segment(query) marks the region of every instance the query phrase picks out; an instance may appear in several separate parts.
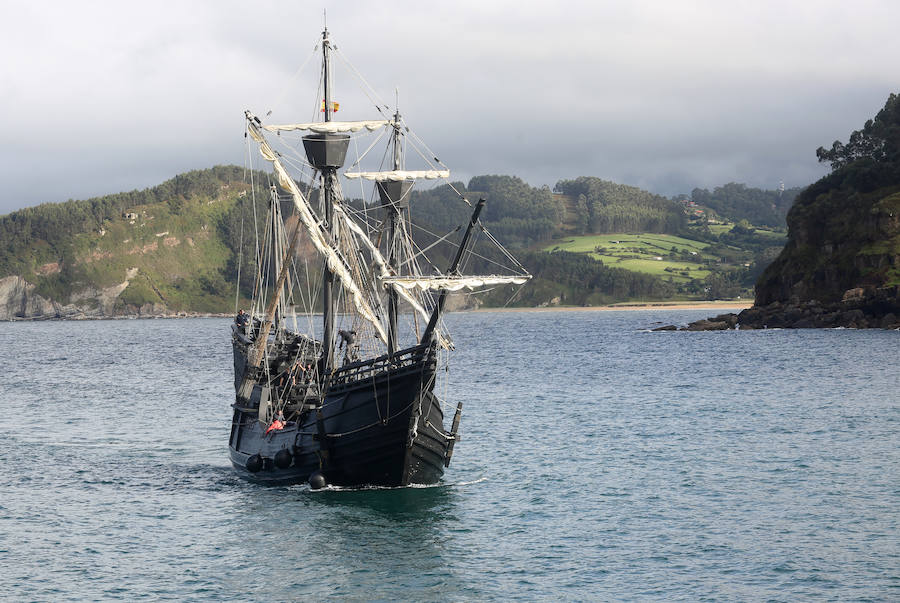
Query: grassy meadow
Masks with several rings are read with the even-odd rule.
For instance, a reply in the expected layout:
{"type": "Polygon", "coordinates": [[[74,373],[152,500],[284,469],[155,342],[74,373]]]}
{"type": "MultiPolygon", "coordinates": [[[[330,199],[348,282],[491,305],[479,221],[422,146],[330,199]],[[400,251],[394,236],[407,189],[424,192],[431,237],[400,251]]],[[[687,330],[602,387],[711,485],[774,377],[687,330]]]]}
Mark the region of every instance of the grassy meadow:
{"type": "Polygon", "coordinates": [[[567,251],[577,253],[585,253],[611,267],[617,267],[664,277],[671,277],[676,282],[684,282],[694,279],[704,279],[710,272],[706,264],[717,261],[717,256],[704,253],[709,244],[672,235],[663,234],[641,233],[643,234],[612,234],[573,236],[556,241],[542,250],[549,252],[556,251],[567,251]]]}

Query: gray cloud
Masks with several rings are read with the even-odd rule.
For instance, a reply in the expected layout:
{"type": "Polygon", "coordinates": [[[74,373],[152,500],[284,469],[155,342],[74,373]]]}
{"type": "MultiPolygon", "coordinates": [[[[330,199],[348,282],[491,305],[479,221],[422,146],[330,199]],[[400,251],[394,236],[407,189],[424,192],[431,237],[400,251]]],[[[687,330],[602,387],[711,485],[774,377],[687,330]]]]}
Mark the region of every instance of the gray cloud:
{"type": "MultiPolygon", "coordinates": [[[[825,173],[813,150],[845,137],[875,113],[898,87],[895,60],[900,54],[900,42],[893,30],[900,17],[900,6],[890,0],[863,2],[635,2],[583,3],[459,2],[438,4],[396,0],[373,4],[362,2],[327,3],[329,26],[341,52],[389,104],[398,86],[403,114],[459,179],[486,173],[516,174],[537,186],[583,175],[594,175],[668,194],[735,181],[773,188],[783,179],[787,186],[805,185],[825,173]]],[[[0,179],[0,214],[35,203],[87,197],[154,185],[185,170],[244,161],[242,110],[273,111],[272,120],[306,119],[315,114],[315,102],[305,89],[317,82],[314,61],[298,74],[321,34],[321,7],[272,1],[259,3],[163,1],[141,6],[114,2],[5,3],[0,33],[0,51],[8,58],[0,67],[0,179]]],[[[347,117],[369,117],[369,102],[338,69],[339,100],[347,117]]]]}

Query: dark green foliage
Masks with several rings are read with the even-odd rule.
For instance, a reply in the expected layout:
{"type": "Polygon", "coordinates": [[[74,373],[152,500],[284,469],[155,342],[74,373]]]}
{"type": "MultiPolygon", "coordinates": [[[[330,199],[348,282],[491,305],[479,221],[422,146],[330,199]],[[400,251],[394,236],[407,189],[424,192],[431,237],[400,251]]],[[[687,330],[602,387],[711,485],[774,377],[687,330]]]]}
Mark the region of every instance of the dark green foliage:
{"type": "Polygon", "coordinates": [[[467,187],[461,183],[454,183],[453,187],[446,185],[423,191],[414,191],[411,201],[417,216],[422,216],[426,225],[441,235],[467,222],[472,209],[460,199],[454,188],[469,199],[473,205],[481,196],[488,200],[481,220],[493,234],[510,246],[525,246],[550,239],[559,227],[564,213],[564,208],[561,203],[555,200],[548,187],[534,188],[517,177],[507,176],[479,176],[472,179],[467,187]]]}
{"type": "MultiPolygon", "coordinates": [[[[416,221],[433,230],[437,234],[442,235],[467,221],[472,209],[462,201],[454,188],[464,195],[468,192],[462,182],[454,182],[452,186],[448,184],[425,190],[414,190],[411,196],[411,204],[417,217],[416,221]]],[[[413,236],[417,238],[420,232],[414,229],[413,236]]]]}
{"type": "Polygon", "coordinates": [[[264,177],[256,179],[257,189],[255,195],[249,193],[240,197],[238,201],[221,219],[218,225],[218,229],[223,242],[232,252],[225,266],[223,276],[227,281],[232,282],[236,279],[240,267],[240,277],[239,290],[244,297],[252,296],[254,285],[258,272],[256,253],[257,234],[261,241],[265,231],[270,194],[261,183],[267,182],[264,177]]]}
{"type": "Polygon", "coordinates": [[[708,300],[718,300],[735,298],[745,291],[743,284],[743,276],[745,271],[725,270],[713,270],[704,280],[704,298],[708,300]]]}
{"type": "Polygon", "coordinates": [[[60,260],[63,267],[66,254],[71,254],[71,242],[75,234],[99,230],[105,221],[119,219],[123,213],[139,205],[166,202],[173,213],[180,213],[184,204],[196,195],[214,195],[223,183],[243,180],[244,169],[236,166],[218,166],[205,170],[197,170],[180,175],[158,186],[142,190],[115,194],[82,201],[69,201],[58,204],[47,203],[19,210],[0,218],[0,276],[30,273],[38,264],[60,260]]]}
{"type": "Polygon", "coordinates": [[[691,198],[694,203],[711,209],[720,216],[735,221],[746,220],[756,225],[780,228],[784,226],[785,216],[802,188],[793,188],[783,191],[752,188],[740,183],[730,183],[717,187],[711,192],[705,189],[696,188],[692,191],[691,198]]]}
{"type": "Polygon", "coordinates": [[[820,162],[830,162],[833,171],[843,168],[854,162],[866,159],[878,164],[900,163],[900,97],[893,92],[875,118],[867,121],[862,129],[852,132],[846,145],[836,140],[829,151],[821,146],[815,151],[820,162]]]}
{"type": "Polygon", "coordinates": [[[578,234],[591,233],[644,232],[678,234],[683,231],[686,225],[686,219],[682,207],[665,198],[634,187],[615,183],[592,177],[581,177],[574,180],[564,180],[557,183],[555,190],[577,200],[578,234]]]}

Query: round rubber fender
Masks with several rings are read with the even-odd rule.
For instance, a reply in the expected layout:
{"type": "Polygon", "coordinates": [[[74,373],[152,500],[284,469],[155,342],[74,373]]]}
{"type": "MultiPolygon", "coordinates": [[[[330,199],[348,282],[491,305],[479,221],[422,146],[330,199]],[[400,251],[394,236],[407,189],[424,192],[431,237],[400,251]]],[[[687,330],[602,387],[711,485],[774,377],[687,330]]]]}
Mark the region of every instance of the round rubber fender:
{"type": "Polygon", "coordinates": [[[259,472],[263,468],[264,462],[262,457],[258,454],[254,454],[248,458],[246,464],[246,468],[249,472],[254,473],[259,472]]]}
{"type": "Polygon", "coordinates": [[[324,487],[328,485],[327,480],[323,473],[319,471],[314,471],[310,476],[308,480],[311,489],[316,490],[324,487]]]}
{"type": "Polygon", "coordinates": [[[286,449],[282,449],[277,452],[274,457],[274,462],[275,466],[281,469],[285,469],[289,467],[293,459],[292,455],[290,451],[286,449]]]}

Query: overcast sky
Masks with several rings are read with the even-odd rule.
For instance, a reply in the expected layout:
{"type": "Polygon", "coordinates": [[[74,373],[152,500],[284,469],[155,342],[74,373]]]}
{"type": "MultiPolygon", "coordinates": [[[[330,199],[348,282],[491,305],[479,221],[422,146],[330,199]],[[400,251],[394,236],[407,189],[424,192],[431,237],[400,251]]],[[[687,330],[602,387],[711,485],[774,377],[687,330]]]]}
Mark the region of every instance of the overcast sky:
{"type": "MultiPolygon", "coordinates": [[[[33,204],[84,198],[156,185],[184,171],[229,163],[244,165],[243,109],[273,113],[269,121],[306,120],[311,116],[309,84],[317,81],[315,60],[300,71],[321,35],[323,8],[327,9],[328,27],[340,51],[387,103],[393,104],[397,87],[404,117],[461,181],[480,174],[513,174],[537,186],[583,175],[596,176],[670,195],[734,181],[767,188],[808,185],[826,171],[816,161],[815,148],[846,137],[880,109],[890,93],[900,91],[900,1],[695,1],[513,2],[484,0],[443,2],[384,0],[379,2],[85,1],[28,2],[0,0],[0,116],[0,214],[33,204]]],[[[355,84],[336,75],[341,119],[370,118],[371,111],[339,88],[355,84]]]]}

